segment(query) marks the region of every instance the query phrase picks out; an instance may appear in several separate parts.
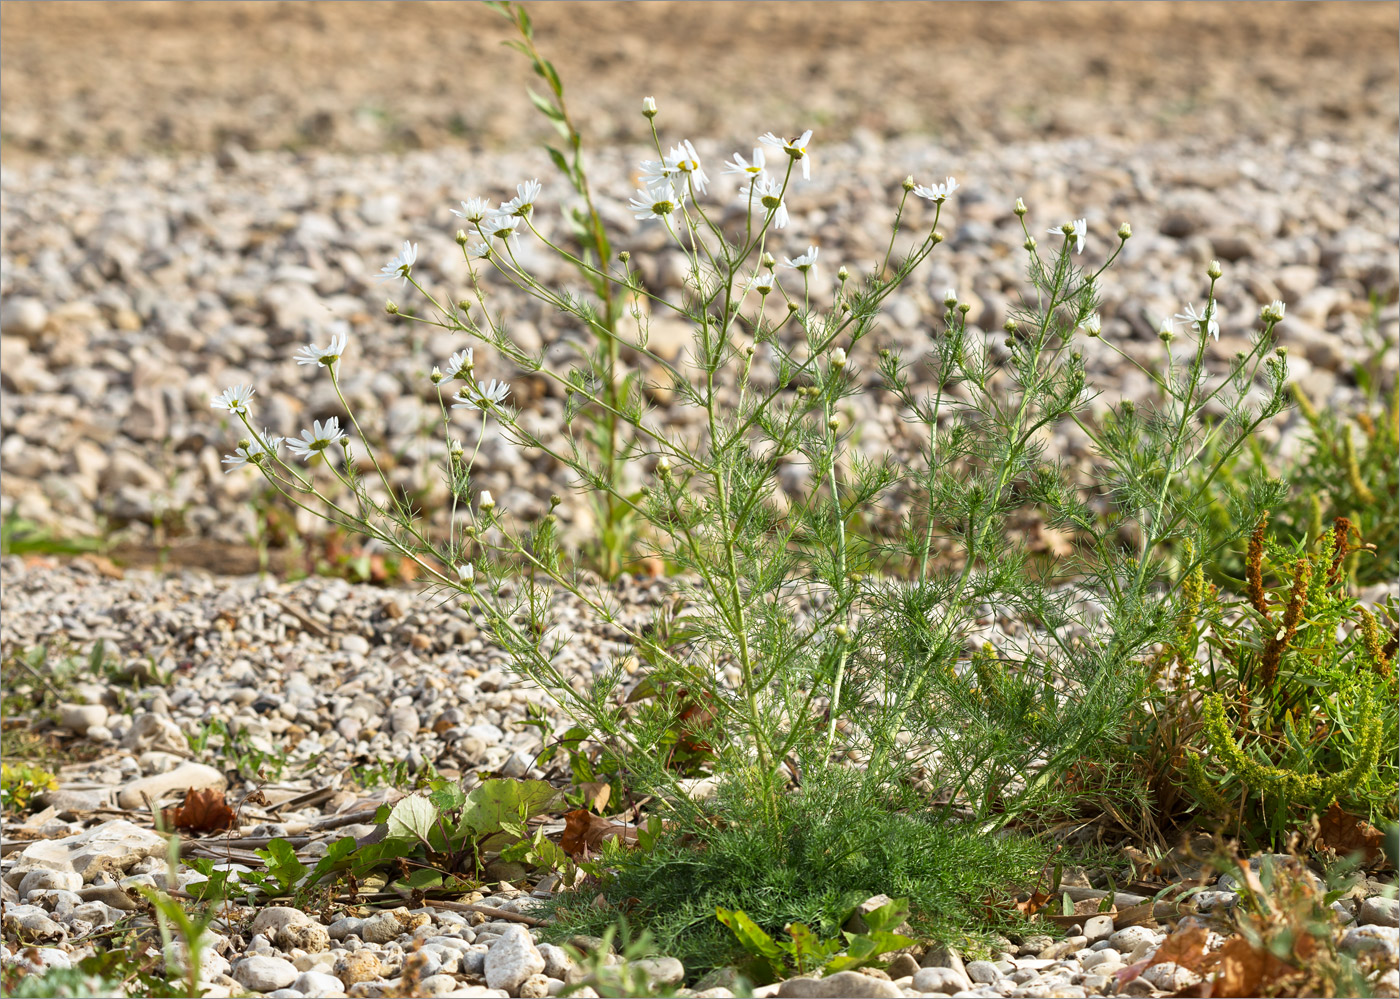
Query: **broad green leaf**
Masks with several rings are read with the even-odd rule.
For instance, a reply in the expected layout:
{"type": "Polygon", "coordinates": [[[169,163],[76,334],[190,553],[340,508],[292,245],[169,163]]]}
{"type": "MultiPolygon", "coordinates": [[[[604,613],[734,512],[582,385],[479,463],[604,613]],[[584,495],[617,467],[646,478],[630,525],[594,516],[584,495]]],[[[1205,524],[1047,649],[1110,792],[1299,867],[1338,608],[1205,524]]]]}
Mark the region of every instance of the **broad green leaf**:
{"type": "Polygon", "coordinates": [[[394,883],[405,887],[411,890],[416,889],[420,890],[425,889],[439,887],[443,884],[443,876],[441,872],[428,868],[421,868],[411,872],[407,878],[400,879],[394,883]]]}
{"type": "Polygon", "coordinates": [[[466,795],[456,781],[443,779],[432,781],[429,786],[431,791],[428,797],[430,802],[438,808],[439,812],[453,812],[458,810],[466,803],[466,795]]]}
{"type": "Polygon", "coordinates": [[[743,947],[751,953],[781,968],[784,956],[783,949],[742,910],[728,910],[717,908],[716,915],[720,922],[729,928],[743,947]]]}
{"type": "Polygon", "coordinates": [[[437,808],[428,798],[418,795],[412,795],[402,799],[393,806],[386,821],[386,839],[415,839],[427,845],[429,834],[436,824],[440,813],[437,808]]]}
{"type": "Polygon", "coordinates": [[[346,836],[331,843],[326,852],[318,861],[307,882],[308,885],[314,884],[326,875],[336,870],[345,868],[357,849],[357,843],[354,837],[346,836]]]}
{"type": "Polygon", "coordinates": [[[545,781],[516,781],[500,779],[485,781],[468,793],[463,814],[463,826],[479,833],[497,832],[506,823],[519,822],[522,816],[527,818],[545,812],[557,796],[557,791],[545,781]]]}

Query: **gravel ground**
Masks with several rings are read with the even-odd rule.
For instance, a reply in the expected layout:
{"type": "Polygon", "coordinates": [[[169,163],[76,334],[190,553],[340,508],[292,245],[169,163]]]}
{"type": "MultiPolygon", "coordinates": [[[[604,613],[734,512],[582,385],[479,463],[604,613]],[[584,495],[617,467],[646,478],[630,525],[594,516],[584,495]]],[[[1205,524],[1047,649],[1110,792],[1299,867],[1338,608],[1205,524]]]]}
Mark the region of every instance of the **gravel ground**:
{"type": "MultiPolygon", "coordinates": [[[[132,907],[123,887],[156,881],[166,845],[138,826],[143,800],[205,785],[241,798],[251,786],[230,750],[191,752],[187,738],[218,718],[279,769],[236,835],[338,837],[393,791],[354,787],[349,768],[431,764],[446,774],[535,776],[536,731],[518,724],[541,693],[517,686],[469,616],[425,594],[317,578],[289,584],[252,576],[255,476],[222,469],[235,435],[208,406],[228,384],[255,383],[259,418],[280,434],[341,412],[327,385],[291,360],[296,347],[347,330],[346,392],[371,434],[384,436],[400,482],[431,483],[434,452],[422,429],[436,409],[426,372],[466,342],[390,322],[376,272],[406,238],[420,243],[418,274],[455,299],[465,288],[449,209],[473,194],[503,198],[530,176],[546,180],[538,216],[555,228],[565,193],[534,146],[544,129],[521,95],[525,67],[499,44],[506,22],[474,5],[7,4],[0,8],[0,463],[0,510],[70,536],[124,537],[134,563],[158,551],[198,572],[121,571],[106,560],[4,559],[2,650],[58,643],[83,651],[103,639],[119,670],[72,685],[49,735],[98,755],[63,771],[62,784],[23,825],[6,825],[3,867],[5,962],[62,965],[92,946],[83,939],[132,907]],[[167,682],[137,689],[119,674],[152,670],[167,682]]],[[[1122,220],[1136,233],[1104,289],[1104,336],[1144,363],[1160,358],[1157,321],[1202,298],[1207,260],[1224,261],[1217,364],[1241,347],[1261,304],[1282,298],[1293,375],[1318,404],[1345,409],[1359,398],[1355,366],[1394,380],[1400,324],[1396,4],[588,4],[559,3],[535,9],[540,43],[556,60],[596,150],[590,161],[620,247],[633,249],[652,288],[678,290],[680,259],[623,209],[643,147],[639,97],[655,94],[667,139],[692,138],[709,164],[750,149],[759,132],[815,129],[813,178],[791,197],[785,253],[820,244],[827,276],[843,263],[858,274],[881,252],[901,179],[961,181],[945,216],[946,244],[891,303],[877,343],[919,353],[948,286],[973,305],[969,319],[993,337],[1023,284],[1013,200],[1024,197],[1038,229],[1087,216],[1086,264],[1103,259],[1122,220]]],[[[289,909],[227,924],[202,976],[218,994],[385,996],[416,975],[423,994],[544,996],[581,973],[499,914],[409,911],[323,921],[289,909]]],[[[890,976],[786,985],[780,995],[1092,995],[1115,987],[1114,972],[1160,944],[1161,932],[1123,926],[1073,946],[1018,940],[992,963],[932,954],[890,976]]],[[[593,528],[563,471],[487,431],[478,483],[525,517],[556,492],[567,537],[583,539],[593,528]]],[[[626,650],[607,628],[565,603],[569,669],[581,680],[626,650]]],[[[1397,956],[1395,903],[1364,897],[1351,906],[1346,948],[1397,956]]],[[[1100,345],[1087,343],[1090,380],[1106,401],[1147,396],[1147,381],[1100,345]]],[[[867,450],[907,449],[898,413],[876,392],[851,402],[867,450]]],[[[527,344],[566,344],[560,317],[500,290],[496,305],[527,344]]],[[[513,399],[539,427],[557,427],[564,402],[545,382],[515,378],[513,399]]],[[[507,882],[475,901],[515,917],[551,886],[507,882]]],[[[660,583],[627,579],[616,595],[643,620],[662,596],[660,583]]],[[[1161,995],[1189,983],[1164,964],[1123,989],[1161,995]]],[[[677,357],[687,331],[657,323],[652,346],[677,357]]],[[[1283,454],[1297,441],[1296,417],[1268,431],[1283,454]]],[[[504,361],[478,349],[483,376],[513,378],[504,361]]],[[[527,257],[547,281],[555,265],[526,246],[527,257]]],[[[1053,446],[1082,457],[1084,441],[1065,434],[1053,446]]],[[[656,393],[660,418],[687,420],[656,393]]],[[[1393,969],[1379,994],[1400,994],[1393,969]]]]}

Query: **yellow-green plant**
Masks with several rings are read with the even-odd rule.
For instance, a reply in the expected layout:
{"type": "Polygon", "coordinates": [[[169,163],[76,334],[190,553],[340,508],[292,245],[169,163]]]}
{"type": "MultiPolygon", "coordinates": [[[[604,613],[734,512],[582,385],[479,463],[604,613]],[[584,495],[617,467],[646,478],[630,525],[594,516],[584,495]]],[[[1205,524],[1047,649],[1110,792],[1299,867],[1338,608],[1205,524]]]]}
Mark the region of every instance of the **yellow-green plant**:
{"type": "Polygon", "coordinates": [[[57,787],[57,780],[54,774],[35,765],[23,762],[12,765],[7,763],[0,766],[0,808],[7,812],[12,811],[22,812],[27,810],[34,795],[57,787]]]}
{"type": "MultiPolygon", "coordinates": [[[[1383,633],[1394,625],[1394,606],[1369,610],[1347,595],[1344,565],[1356,547],[1351,523],[1340,517],[1315,545],[1285,548],[1266,539],[1262,520],[1250,539],[1246,559],[1247,601],[1225,604],[1216,597],[1199,604],[1194,627],[1184,629],[1175,682],[1157,691],[1160,714],[1187,713],[1195,720],[1175,755],[1177,778],[1203,821],[1275,846],[1312,813],[1326,810],[1332,802],[1372,819],[1395,819],[1397,771],[1393,754],[1381,751],[1397,744],[1395,636],[1383,633]],[[1197,663],[1198,649],[1204,650],[1205,663],[1197,663]]],[[[1183,609],[1196,598],[1184,587],[1183,609]]]]}

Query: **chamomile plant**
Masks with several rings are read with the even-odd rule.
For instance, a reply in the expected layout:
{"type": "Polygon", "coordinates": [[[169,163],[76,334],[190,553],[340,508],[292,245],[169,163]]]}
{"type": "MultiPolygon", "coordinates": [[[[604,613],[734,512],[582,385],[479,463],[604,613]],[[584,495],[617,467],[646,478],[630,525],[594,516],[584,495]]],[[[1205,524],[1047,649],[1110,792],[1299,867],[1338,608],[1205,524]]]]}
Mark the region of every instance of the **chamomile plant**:
{"type": "MultiPolygon", "coordinates": [[[[813,133],[763,134],[715,170],[688,139],[664,137],[656,101],[641,102],[652,151],[637,167],[640,188],[609,192],[686,261],[683,285],[672,295],[650,286],[633,251],[604,223],[556,72],[536,51],[523,10],[506,6],[549,96],[534,95],[568,146],[550,155],[578,196],[564,211],[572,238],[555,238],[542,184],[524,180],[508,201],[462,200],[456,239],[472,293],[456,301],[417,274],[418,246],[408,241],[381,274],[413,300],[411,311],[388,302],[390,316],[462,335],[463,347],[426,376],[436,388],[451,517],[440,534],[398,493],[340,389],[347,339],[304,347],[296,359],[326,376],[347,414],[280,437],[258,427],[251,386],[235,386],[214,401],[245,427],[230,465],[256,467],[291,501],[420,563],[422,578],[475,614],[516,667],[574,718],[612,773],[624,772],[630,785],[703,822],[688,780],[709,774],[741,780],[772,815],[787,786],[832,765],[858,767],[872,802],[896,783],[927,788],[929,800],[1005,816],[1066,785],[1056,779],[1096,752],[1147,678],[1147,651],[1170,636],[1170,556],[1184,538],[1206,559],[1221,542],[1207,537],[1183,481],[1202,482],[1201,455],[1228,456],[1283,405],[1284,359],[1272,352],[1273,319],[1267,316],[1250,352],[1219,376],[1208,370],[1205,345],[1218,327],[1213,267],[1204,306],[1164,331],[1157,402],[1126,400],[1091,418],[1083,344],[1112,351],[1098,315],[1100,283],[1132,233],[1123,225],[1100,267],[1078,265],[1096,235],[1085,218],[1054,227],[1043,248],[1022,219],[1029,291],[999,337],[978,336],[955,292],[927,340],[932,394],[915,390],[905,358],[871,346],[884,305],[940,248],[960,182],[904,180],[890,206],[893,236],[863,276],[798,230],[804,189],[819,168],[813,133]],[[600,512],[600,530],[625,523],[637,552],[668,568],[667,584],[691,609],[683,627],[636,628],[623,618],[610,585],[561,550],[555,510],[527,518],[477,485],[461,421],[472,420],[566,469],[600,512]],[[639,681],[618,661],[581,685],[561,664],[567,632],[553,614],[563,590],[609,626],[643,668],[639,681]],[[916,461],[869,457],[856,445],[846,401],[865,391],[882,391],[924,438],[916,461]],[[514,342],[495,305],[501,293],[533,297],[583,331],[568,357],[531,351],[514,342]],[[488,345],[523,377],[549,384],[567,401],[560,434],[541,434],[503,371],[478,372],[472,346],[488,345]],[[1073,555],[1036,564],[1011,520],[1031,508],[1071,535],[1073,555]],[[1092,480],[1076,479],[1046,447],[1057,428],[1076,424],[1096,448],[1092,480]],[[694,335],[679,358],[651,349],[650,324],[659,316],[685,321],[694,335]],[[541,279],[527,261],[552,253],[584,278],[585,292],[541,279]],[[1014,642],[986,639],[986,617],[1009,614],[1031,623],[1014,642]],[[889,511],[902,529],[883,543],[856,534],[878,511],[889,511]],[[665,420],[647,401],[658,387],[695,419],[665,420]],[[779,488],[786,464],[809,472],[795,496],[779,488]],[[646,384],[638,371],[663,372],[663,385],[646,384]]],[[[1261,487],[1247,502],[1261,508],[1273,495],[1261,487]]]]}

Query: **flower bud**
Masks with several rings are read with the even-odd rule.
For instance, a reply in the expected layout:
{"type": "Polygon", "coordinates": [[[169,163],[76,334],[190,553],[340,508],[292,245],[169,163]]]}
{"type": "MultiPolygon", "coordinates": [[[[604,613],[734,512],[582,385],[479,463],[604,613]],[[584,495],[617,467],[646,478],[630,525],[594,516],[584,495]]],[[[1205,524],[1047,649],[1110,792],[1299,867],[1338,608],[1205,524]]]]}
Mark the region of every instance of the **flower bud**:
{"type": "Polygon", "coordinates": [[[943,301],[948,310],[954,308],[958,302],[956,291],[951,288],[945,290],[943,301]]]}
{"type": "Polygon", "coordinates": [[[893,355],[889,348],[880,348],[879,355],[882,360],[887,360],[893,355]]]}
{"type": "Polygon", "coordinates": [[[658,113],[658,109],[654,97],[648,96],[643,99],[643,114],[649,119],[653,119],[658,113]]]}
{"type": "Polygon", "coordinates": [[[460,581],[464,583],[470,583],[474,580],[475,574],[474,565],[470,562],[463,565],[457,565],[456,570],[460,581]]]}
{"type": "Polygon", "coordinates": [[[839,429],[839,419],[834,416],[828,420],[827,425],[828,430],[834,432],[839,429]]]}
{"type": "Polygon", "coordinates": [[[765,251],[760,258],[760,262],[763,267],[770,270],[774,269],[776,265],[776,259],[772,253],[765,251]]]}
{"type": "Polygon", "coordinates": [[[797,303],[792,301],[788,301],[787,307],[789,314],[795,313],[799,311],[799,307],[797,303]]]}
{"type": "Polygon", "coordinates": [[[942,233],[936,230],[930,233],[929,239],[932,245],[937,245],[943,241],[944,237],[942,233]]]}
{"type": "Polygon", "coordinates": [[[1274,300],[1262,308],[1260,314],[1260,318],[1262,322],[1273,324],[1281,322],[1285,314],[1285,304],[1280,300],[1274,300]]]}
{"type": "Polygon", "coordinates": [[[1275,355],[1280,358],[1286,358],[1288,354],[1288,349],[1286,345],[1281,345],[1275,348],[1275,355]]]}
{"type": "Polygon", "coordinates": [[[970,303],[960,302],[957,307],[959,313],[964,317],[970,312],[971,307],[970,303]]]}
{"type": "Polygon", "coordinates": [[[1023,244],[1024,249],[1028,251],[1033,251],[1037,248],[1038,244],[1034,237],[1028,237],[1023,244]]]}
{"type": "Polygon", "coordinates": [[[1082,327],[1090,337],[1099,337],[1101,334],[1101,316],[1097,313],[1092,313],[1081,323],[1082,327]]]}
{"type": "Polygon", "coordinates": [[[849,270],[843,265],[838,269],[837,274],[838,280],[843,283],[849,279],[849,270]]]}
{"type": "Polygon", "coordinates": [[[465,246],[469,238],[467,233],[464,230],[458,229],[455,235],[455,242],[460,246],[465,246]]]}
{"type": "Polygon", "coordinates": [[[1007,318],[1003,324],[1003,330],[1009,334],[1013,334],[1019,329],[1018,324],[1014,318],[1007,318]]]}
{"type": "Polygon", "coordinates": [[[1222,274],[1222,268],[1219,260],[1211,260],[1207,272],[1209,278],[1213,280],[1218,280],[1222,274]]]}
{"type": "Polygon", "coordinates": [[[631,257],[630,251],[624,250],[618,254],[619,261],[625,264],[629,262],[631,257]]]}
{"type": "Polygon", "coordinates": [[[1024,217],[1028,210],[1023,200],[1019,196],[1016,200],[1014,208],[1014,213],[1019,217],[1024,217]]]}
{"type": "Polygon", "coordinates": [[[830,352],[830,363],[832,367],[838,371],[845,367],[847,360],[847,355],[843,348],[837,347],[830,352]]]}
{"type": "Polygon", "coordinates": [[[549,498],[549,503],[551,510],[558,507],[562,502],[562,498],[557,494],[552,494],[549,498]]]}
{"type": "Polygon", "coordinates": [[[1003,342],[1004,346],[1009,350],[1013,350],[1016,346],[1016,342],[1014,338],[1008,337],[1003,342]]]}
{"type": "Polygon", "coordinates": [[[429,376],[431,381],[435,386],[441,383],[444,377],[439,367],[434,365],[429,376]]]}
{"type": "Polygon", "coordinates": [[[916,185],[913,177],[909,174],[902,183],[902,188],[905,192],[909,192],[913,191],[916,185]]]}
{"type": "Polygon", "coordinates": [[[246,438],[240,438],[236,443],[237,448],[246,452],[252,445],[251,439],[244,437],[246,438]]]}
{"type": "Polygon", "coordinates": [[[386,300],[385,307],[386,313],[390,315],[397,315],[399,311],[398,306],[391,300],[386,300]]]}
{"type": "Polygon", "coordinates": [[[660,477],[664,478],[668,477],[671,471],[671,465],[668,459],[664,455],[658,459],[656,466],[656,472],[660,477]]]}
{"type": "Polygon", "coordinates": [[[483,513],[488,514],[495,508],[496,503],[489,490],[483,490],[480,495],[479,500],[479,508],[483,513]]]}
{"type": "Polygon", "coordinates": [[[457,306],[458,310],[465,314],[470,311],[472,304],[469,300],[464,299],[457,302],[457,306]]]}
{"type": "Polygon", "coordinates": [[[1175,336],[1173,320],[1169,318],[1163,320],[1158,332],[1159,338],[1165,343],[1169,343],[1175,336]]]}
{"type": "Polygon", "coordinates": [[[1123,221],[1117,231],[1118,238],[1122,241],[1125,241],[1132,236],[1132,230],[1130,224],[1123,221]]]}
{"type": "Polygon", "coordinates": [[[848,627],[844,624],[839,624],[834,628],[834,632],[838,638],[845,639],[849,633],[848,627]]]}

